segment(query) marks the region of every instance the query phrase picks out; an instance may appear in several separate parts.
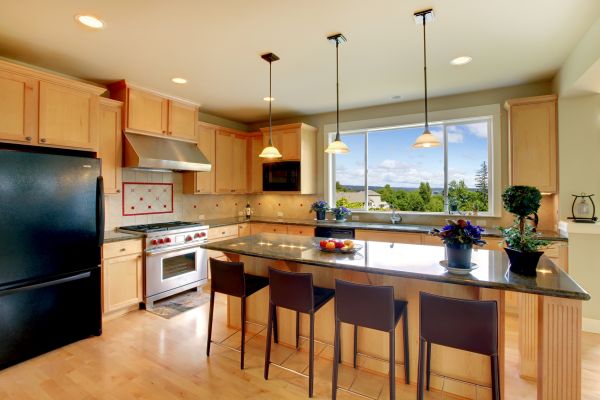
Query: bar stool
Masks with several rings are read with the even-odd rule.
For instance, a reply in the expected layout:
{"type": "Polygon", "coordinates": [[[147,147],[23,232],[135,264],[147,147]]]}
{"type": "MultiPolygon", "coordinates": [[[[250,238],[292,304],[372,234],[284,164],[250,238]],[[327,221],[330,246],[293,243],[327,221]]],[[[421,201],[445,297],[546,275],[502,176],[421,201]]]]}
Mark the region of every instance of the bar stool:
{"type": "MultiPolygon", "coordinates": [[[[314,316],[316,312],[335,296],[335,291],[332,289],[317,287],[313,286],[313,277],[311,273],[298,273],[281,271],[269,268],[269,285],[270,289],[268,322],[265,357],[264,376],[266,381],[268,378],[270,362],[271,341],[272,327],[276,327],[276,311],[277,307],[285,308],[297,312],[297,323],[299,313],[309,314],[310,320],[309,351],[309,397],[313,397],[314,365],[314,316]]],[[[290,370],[280,365],[273,363],[273,365],[304,376],[296,371],[290,370]]],[[[296,340],[298,343],[298,326],[296,332],[296,340]]]]}
{"type": "Polygon", "coordinates": [[[403,318],[403,337],[404,353],[405,383],[409,385],[409,343],[408,339],[407,302],[400,300],[394,300],[394,288],[390,286],[377,286],[353,283],[336,279],[336,285],[334,355],[332,382],[332,399],[336,399],[338,374],[338,367],[340,352],[340,330],[342,322],[354,325],[354,365],[356,369],[357,341],[357,327],[360,326],[389,333],[389,375],[390,399],[395,399],[395,330],[399,320],[403,318]]]}
{"type": "Polygon", "coordinates": [[[494,400],[500,400],[498,345],[498,318],[497,303],[493,301],[480,301],[451,298],[420,292],[420,336],[418,370],[417,395],[418,400],[423,400],[423,354],[426,350],[426,387],[429,391],[430,377],[431,343],[440,345],[490,356],[492,377],[492,395],[494,400]]]}
{"type": "MultiPolygon", "coordinates": [[[[228,262],[210,258],[211,280],[210,305],[206,357],[210,356],[215,293],[219,293],[240,298],[241,302],[241,349],[239,350],[241,354],[240,369],[244,369],[245,341],[246,327],[246,298],[264,288],[270,284],[268,278],[244,273],[244,264],[241,262],[228,262]]],[[[275,342],[278,342],[277,325],[275,322],[275,342]]],[[[237,349],[231,348],[233,350],[238,351],[237,349]]]]}

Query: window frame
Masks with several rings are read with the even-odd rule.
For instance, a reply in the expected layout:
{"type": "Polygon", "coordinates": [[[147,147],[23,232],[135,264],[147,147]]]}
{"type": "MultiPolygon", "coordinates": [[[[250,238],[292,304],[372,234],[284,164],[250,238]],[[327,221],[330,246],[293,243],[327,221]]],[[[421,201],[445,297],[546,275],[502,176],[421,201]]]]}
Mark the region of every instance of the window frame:
{"type": "MultiPolygon", "coordinates": [[[[502,212],[501,203],[501,180],[502,176],[501,159],[501,129],[500,125],[501,109],[500,104],[478,106],[432,112],[428,113],[431,121],[430,125],[443,124],[444,137],[447,138],[446,126],[478,119],[489,119],[488,160],[488,180],[489,202],[488,212],[477,214],[482,217],[500,217],[502,212]]],[[[340,123],[340,132],[346,134],[356,132],[363,132],[398,128],[423,127],[423,114],[410,114],[406,115],[365,120],[360,120],[340,123]]],[[[335,158],[332,154],[324,153],[324,191],[325,199],[331,204],[335,204],[335,158]]],[[[332,140],[336,130],[336,124],[326,124],[324,128],[323,143],[325,149],[332,140]]],[[[457,215],[446,212],[430,212],[400,211],[401,214],[410,215],[440,216],[457,215]]],[[[368,141],[365,137],[365,188],[368,180],[368,141]]],[[[373,214],[382,213],[386,214],[392,211],[385,211],[353,210],[355,214],[364,213],[373,214]]],[[[445,146],[444,165],[444,176],[447,181],[447,146],[445,146]]],[[[365,191],[365,204],[368,204],[368,191],[365,191]]],[[[427,149],[414,149],[418,151],[427,151],[427,149]]]]}

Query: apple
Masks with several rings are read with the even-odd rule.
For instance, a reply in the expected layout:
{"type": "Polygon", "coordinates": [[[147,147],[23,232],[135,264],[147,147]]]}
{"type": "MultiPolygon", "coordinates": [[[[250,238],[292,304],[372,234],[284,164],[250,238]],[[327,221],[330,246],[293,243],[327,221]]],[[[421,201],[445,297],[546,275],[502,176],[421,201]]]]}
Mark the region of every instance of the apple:
{"type": "Polygon", "coordinates": [[[320,247],[325,248],[328,242],[327,240],[321,240],[319,243],[320,247]]]}
{"type": "Polygon", "coordinates": [[[344,243],[340,241],[336,242],[335,243],[335,248],[341,249],[340,248],[344,247],[344,243]]]}
{"type": "Polygon", "coordinates": [[[334,250],[336,247],[336,246],[335,242],[329,241],[326,245],[326,249],[330,250],[334,250]]]}

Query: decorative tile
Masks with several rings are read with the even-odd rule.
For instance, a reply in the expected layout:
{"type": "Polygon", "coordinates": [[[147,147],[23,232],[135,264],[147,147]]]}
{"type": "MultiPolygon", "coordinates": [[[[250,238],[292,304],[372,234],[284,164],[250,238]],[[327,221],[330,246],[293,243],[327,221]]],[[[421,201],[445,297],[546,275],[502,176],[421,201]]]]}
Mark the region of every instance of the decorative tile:
{"type": "Polygon", "coordinates": [[[122,215],[127,216],[144,215],[174,213],[173,188],[173,183],[154,183],[132,182],[123,182],[123,208],[122,215]]]}

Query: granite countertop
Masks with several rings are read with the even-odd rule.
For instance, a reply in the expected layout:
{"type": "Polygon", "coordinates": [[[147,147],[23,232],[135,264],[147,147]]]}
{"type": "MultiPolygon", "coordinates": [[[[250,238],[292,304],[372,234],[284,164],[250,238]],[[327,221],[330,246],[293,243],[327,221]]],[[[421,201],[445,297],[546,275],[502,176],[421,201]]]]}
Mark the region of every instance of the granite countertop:
{"type": "MultiPolygon", "coordinates": [[[[293,219],[265,217],[252,217],[249,221],[243,217],[232,217],[234,218],[211,219],[200,221],[212,227],[216,227],[236,224],[249,222],[286,224],[290,225],[317,226],[339,228],[346,228],[400,232],[417,233],[427,233],[433,228],[438,226],[423,225],[382,223],[372,222],[361,222],[357,221],[337,222],[331,220],[318,222],[313,219],[293,219]]],[[[547,231],[541,231],[541,239],[556,241],[568,241],[567,237],[556,232],[547,231]]],[[[493,228],[486,228],[482,236],[502,238],[502,235],[499,229],[493,228]]]]}
{"type": "Polygon", "coordinates": [[[446,272],[438,263],[445,258],[445,251],[443,247],[421,245],[399,244],[356,240],[355,243],[364,247],[355,255],[333,254],[320,251],[317,247],[317,238],[303,236],[263,233],[261,234],[204,244],[200,246],[208,249],[257,257],[295,262],[324,267],[353,270],[370,273],[455,284],[507,290],[534,294],[583,300],[589,300],[591,296],[569,276],[544,255],[539,262],[537,277],[525,277],[508,271],[508,258],[504,252],[492,250],[477,250],[473,252],[473,261],[480,267],[464,277],[446,272]]]}
{"type": "Polygon", "coordinates": [[[104,239],[103,243],[107,243],[123,241],[127,240],[144,238],[144,234],[138,234],[126,233],[113,230],[114,231],[104,231],[104,239]]]}

